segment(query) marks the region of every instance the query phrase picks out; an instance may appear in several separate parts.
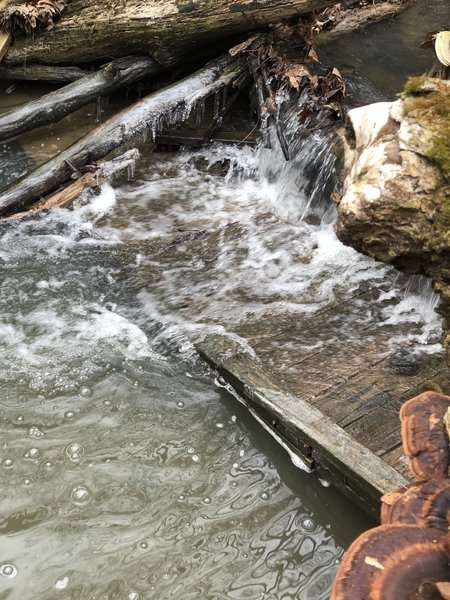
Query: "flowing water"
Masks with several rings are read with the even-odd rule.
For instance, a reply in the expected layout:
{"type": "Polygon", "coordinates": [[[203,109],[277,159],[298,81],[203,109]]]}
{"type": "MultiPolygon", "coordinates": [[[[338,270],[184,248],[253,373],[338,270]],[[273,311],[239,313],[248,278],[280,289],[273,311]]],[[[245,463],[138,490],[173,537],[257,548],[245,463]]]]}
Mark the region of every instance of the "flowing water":
{"type": "MultiPolygon", "coordinates": [[[[314,133],[296,143],[293,161],[286,164],[279,149],[215,146],[198,151],[153,152],[151,144],[142,145],[142,158],[133,177],[106,186],[89,205],[1,225],[0,241],[0,599],[97,599],[150,600],[186,599],[325,600],[343,550],[357,533],[370,522],[326,483],[294,466],[289,457],[197,358],[191,342],[210,332],[220,332],[247,345],[235,332],[241,325],[252,327],[287,310],[295,318],[311,318],[330,302],[344,302],[363,290],[372,290],[381,303],[378,314],[358,315],[388,332],[390,348],[408,348],[415,353],[439,351],[440,320],[433,310],[438,301],[426,280],[406,278],[340,244],[333,232],[334,209],[329,198],[335,175],[335,162],[327,135],[314,133]]],[[[40,147],[37,134],[27,138],[27,148],[40,147]]],[[[37,160],[49,150],[43,146],[37,160]]]]}

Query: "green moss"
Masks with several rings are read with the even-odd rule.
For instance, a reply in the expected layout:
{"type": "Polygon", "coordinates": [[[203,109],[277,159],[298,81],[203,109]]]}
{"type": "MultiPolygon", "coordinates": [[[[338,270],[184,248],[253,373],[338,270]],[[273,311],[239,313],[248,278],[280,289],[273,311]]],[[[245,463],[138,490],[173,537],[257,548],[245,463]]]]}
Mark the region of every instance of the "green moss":
{"type": "Polygon", "coordinates": [[[406,97],[413,96],[423,93],[423,86],[426,80],[425,76],[420,76],[418,77],[410,78],[406,83],[403,90],[402,95],[406,97]]]}
{"type": "Polygon", "coordinates": [[[409,80],[405,86],[403,94],[405,101],[404,109],[406,114],[413,118],[431,132],[431,146],[426,156],[440,167],[446,180],[450,179],[450,87],[436,79],[428,80],[424,77],[418,77],[409,80]],[[430,85],[426,86],[428,81],[430,85]]]}

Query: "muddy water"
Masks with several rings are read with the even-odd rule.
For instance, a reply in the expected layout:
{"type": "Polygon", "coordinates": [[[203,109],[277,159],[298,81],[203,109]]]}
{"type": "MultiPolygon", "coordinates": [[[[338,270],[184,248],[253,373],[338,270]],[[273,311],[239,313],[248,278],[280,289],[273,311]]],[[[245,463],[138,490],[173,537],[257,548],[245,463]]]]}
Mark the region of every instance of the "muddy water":
{"type": "MultiPolygon", "coordinates": [[[[285,453],[197,359],[191,342],[213,330],[235,338],[238,325],[253,326],[282,312],[312,319],[330,300],[345,302],[351,295],[370,289],[381,301],[381,310],[364,318],[389,332],[390,347],[416,352],[439,352],[440,320],[433,311],[438,300],[425,280],[409,280],[341,245],[333,234],[333,209],[328,197],[335,170],[328,139],[313,134],[287,165],[278,150],[215,146],[197,152],[154,153],[151,144],[144,144],[137,172],[104,188],[89,206],[73,211],[63,210],[0,227],[0,598],[9,599],[245,599],[327,599],[336,566],[350,540],[370,522],[325,482],[295,467],[285,453]]],[[[22,147],[38,163],[80,134],[80,122],[89,127],[97,116],[94,106],[58,126],[25,136],[22,147]]],[[[16,88],[16,101],[26,91],[16,88]]]]}

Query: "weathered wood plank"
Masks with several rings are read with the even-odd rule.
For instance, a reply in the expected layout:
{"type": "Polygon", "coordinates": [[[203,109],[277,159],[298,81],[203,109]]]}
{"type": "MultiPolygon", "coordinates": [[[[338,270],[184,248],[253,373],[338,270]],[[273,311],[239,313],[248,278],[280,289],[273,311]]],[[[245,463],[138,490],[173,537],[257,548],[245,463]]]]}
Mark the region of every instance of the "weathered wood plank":
{"type": "Polygon", "coordinates": [[[350,380],[334,388],[329,392],[316,399],[315,404],[318,408],[333,418],[342,427],[347,427],[364,417],[391,403],[395,403],[397,407],[403,400],[418,394],[422,391],[427,381],[431,380],[440,370],[446,368],[443,357],[425,356],[414,365],[414,370],[407,374],[403,374],[395,370],[395,353],[372,365],[368,364],[367,369],[350,380]]]}
{"type": "MultiPolygon", "coordinates": [[[[368,412],[345,428],[354,437],[363,444],[368,445],[374,453],[381,456],[398,446],[401,438],[400,433],[400,423],[398,418],[399,410],[404,402],[420,393],[429,389],[433,384],[434,375],[440,372],[446,372],[447,368],[443,359],[441,356],[441,361],[434,359],[435,370],[428,369],[424,378],[416,382],[415,386],[411,384],[407,390],[391,398],[389,402],[376,408],[368,412]]],[[[421,373],[425,374],[425,370],[421,373]]]]}
{"type": "Polygon", "coordinates": [[[300,440],[318,452],[320,458],[343,474],[350,489],[353,481],[371,506],[377,506],[382,494],[406,483],[405,478],[353,438],[320,411],[302,399],[300,395],[294,395],[283,392],[261,363],[243,351],[238,344],[223,336],[213,335],[198,343],[197,348],[202,357],[215,367],[219,372],[240,394],[244,395],[255,409],[270,415],[272,422],[278,428],[277,423],[296,434],[300,440]]]}
{"type": "Polygon", "coordinates": [[[409,460],[404,454],[402,445],[401,444],[385,453],[381,456],[384,460],[399,472],[407,479],[412,481],[413,477],[409,470],[408,466],[409,460]]]}

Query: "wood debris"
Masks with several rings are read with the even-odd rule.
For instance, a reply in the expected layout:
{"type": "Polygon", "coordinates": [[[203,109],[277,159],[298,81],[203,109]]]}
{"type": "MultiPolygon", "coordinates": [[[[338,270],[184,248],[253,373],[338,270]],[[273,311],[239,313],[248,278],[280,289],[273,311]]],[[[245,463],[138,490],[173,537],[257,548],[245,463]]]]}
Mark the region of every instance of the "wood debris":
{"type": "Polygon", "coordinates": [[[27,0],[26,2],[14,3],[10,4],[0,11],[0,26],[8,32],[15,34],[21,33],[29,35],[41,30],[51,29],[56,21],[67,6],[69,0],[27,0]]]}

